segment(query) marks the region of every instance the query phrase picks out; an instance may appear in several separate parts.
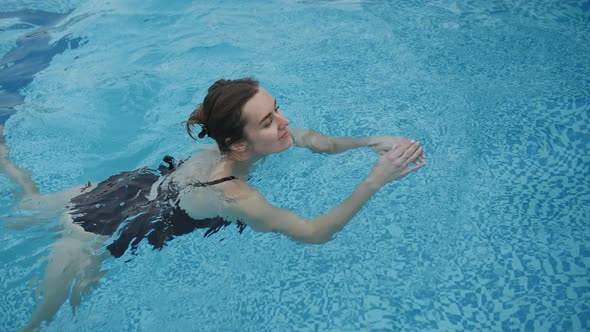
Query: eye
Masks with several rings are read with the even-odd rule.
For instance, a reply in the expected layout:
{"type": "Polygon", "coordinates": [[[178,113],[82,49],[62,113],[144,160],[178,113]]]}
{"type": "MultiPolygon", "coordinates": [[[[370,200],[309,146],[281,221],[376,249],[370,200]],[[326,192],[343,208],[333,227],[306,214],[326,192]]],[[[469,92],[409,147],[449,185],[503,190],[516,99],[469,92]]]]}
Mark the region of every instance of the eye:
{"type": "Polygon", "coordinates": [[[275,110],[275,114],[276,113],[280,111],[280,107],[278,104],[275,108],[274,112],[275,110]]]}

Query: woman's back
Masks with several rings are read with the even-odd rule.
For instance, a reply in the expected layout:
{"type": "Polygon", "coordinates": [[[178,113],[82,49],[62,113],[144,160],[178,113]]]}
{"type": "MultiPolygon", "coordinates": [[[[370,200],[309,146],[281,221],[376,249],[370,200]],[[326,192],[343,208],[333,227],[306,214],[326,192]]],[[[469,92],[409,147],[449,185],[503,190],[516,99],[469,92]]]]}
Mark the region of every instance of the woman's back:
{"type": "MultiPolygon", "coordinates": [[[[79,225],[87,232],[114,237],[113,242],[106,247],[114,257],[120,257],[130,246],[133,252],[145,237],[153,247],[160,249],[170,240],[177,236],[189,233],[198,228],[207,229],[204,235],[209,236],[231,223],[223,213],[225,201],[224,195],[220,191],[213,189],[214,183],[207,181],[220,159],[220,153],[215,149],[208,149],[195,155],[171,169],[161,165],[159,172],[145,167],[134,171],[118,173],[99,183],[93,189],[72,198],[70,213],[73,223],[79,225]]],[[[228,178],[218,183],[232,179],[228,178]]]]}
{"type": "Polygon", "coordinates": [[[204,151],[192,155],[189,159],[181,163],[174,172],[172,172],[168,178],[164,179],[161,185],[162,188],[170,188],[170,190],[177,190],[179,194],[179,201],[178,206],[194,219],[198,219],[218,217],[231,218],[227,208],[230,198],[216,185],[228,181],[236,180],[238,178],[225,176],[221,165],[224,157],[215,146],[203,148],[204,151]]]}

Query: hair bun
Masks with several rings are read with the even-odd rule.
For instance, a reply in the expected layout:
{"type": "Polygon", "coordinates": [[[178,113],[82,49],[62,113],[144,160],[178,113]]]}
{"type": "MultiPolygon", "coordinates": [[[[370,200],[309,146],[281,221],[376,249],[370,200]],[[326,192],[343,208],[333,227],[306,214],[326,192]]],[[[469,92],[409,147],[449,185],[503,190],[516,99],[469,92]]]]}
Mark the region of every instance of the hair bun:
{"type": "Polygon", "coordinates": [[[200,133],[199,131],[198,137],[199,139],[203,139],[207,134],[208,136],[208,131],[205,125],[201,125],[202,129],[200,133]]]}
{"type": "Polygon", "coordinates": [[[206,120],[204,108],[203,104],[199,104],[197,108],[191,113],[188,120],[184,122],[189,136],[195,139],[191,127],[195,125],[200,125],[203,129],[198,135],[199,138],[203,138],[207,133],[205,122],[206,120]]]}
{"type": "Polygon", "coordinates": [[[191,114],[191,118],[195,120],[197,125],[198,124],[204,125],[205,123],[205,114],[203,105],[202,103],[198,105],[197,109],[194,110],[193,114],[191,114]]]}

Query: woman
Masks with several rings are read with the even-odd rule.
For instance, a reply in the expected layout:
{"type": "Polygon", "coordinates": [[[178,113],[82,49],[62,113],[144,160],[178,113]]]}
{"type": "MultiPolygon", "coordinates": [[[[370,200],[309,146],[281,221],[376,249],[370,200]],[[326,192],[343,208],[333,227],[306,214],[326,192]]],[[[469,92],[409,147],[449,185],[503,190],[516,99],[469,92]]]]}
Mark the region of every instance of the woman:
{"type": "MultiPolygon", "coordinates": [[[[196,154],[178,165],[170,158],[166,158],[169,167],[160,167],[161,176],[146,168],[113,176],[95,186],[89,184],[69,192],[83,191],[70,200],[64,224],[68,235],[61,238],[55,245],[41,287],[45,290],[44,297],[36,311],[29,327],[34,327],[53,316],[61,304],[66,300],[72,281],[76,280],[72,294],[72,306],[79,302],[81,292],[101,278],[100,263],[104,256],[98,257],[90,254],[94,248],[100,247],[107,238],[116,234],[116,238],[107,248],[112,255],[120,257],[130,245],[133,250],[145,236],[155,248],[162,248],[165,241],[198,228],[207,228],[206,237],[234,222],[241,232],[246,225],[259,232],[279,232],[295,240],[307,243],[325,243],[341,230],[370,198],[383,186],[423,167],[426,163],[423,150],[418,143],[401,137],[332,138],[311,130],[289,129],[289,123],[280,110],[275,99],[254,80],[248,78],[236,80],[219,80],[210,87],[204,100],[192,114],[186,123],[188,134],[194,138],[193,129],[196,124],[201,127],[198,138],[210,137],[216,141],[218,148],[196,154]],[[369,175],[360,183],[349,197],[332,210],[312,220],[307,220],[290,211],[273,206],[247,182],[249,174],[262,158],[288,149],[293,145],[324,153],[339,153],[353,148],[369,146],[381,154],[369,175]],[[88,241],[93,241],[94,246],[88,247],[88,241]]],[[[30,199],[28,204],[39,205],[39,199],[30,199]]],[[[61,201],[69,195],[61,194],[61,201]]]]}
{"type": "MultiPolygon", "coordinates": [[[[204,101],[191,116],[187,122],[187,131],[191,134],[190,125],[200,124],[203,129],[198,137],[208,135],[218,143],[222,156],[209,173],[207,181],[237,177],[231,181],[225,181],[215,186],[224,198],[229,200],[220,200],[228,214],[243,221],[253,229],[260,232],[280,232],[296,240],[308,243],[323,243],[329,241],[334,234],[343,228],[346,224],[370,198],[375,193],[386,184],[419,169],[425,165],[422,149],[418,143],[401,138],[385,137],[376,137],[365,139],[339,138],[330,138],[310,130],[288,129],[289,122],[281,112],[275,99],[255,81],[250,79],[231,81],[220,80],[213,85],[204,101]],[[385,153],[377,162],[369,175],[355,190],[351,196],[333,210],[312,220],[305,220],[292,212],[275,207],[269,204],[262,195],[247,183],[248,171],[256,161],[268,155],[281,152],[294,145],[301,147],[305,147],[315,152],[336,153],[363,146],[371,146],[376,151],[385,153]],[[394,144],[398,145],[396,149],[392,150],[394,144]],[[415,166],[408,168],[413,162],[415,166]]],[[[204,202],[202,191],[194,190],[190,187],[186,187],[179,205],[192,216],[196,217],[206,208],[198,202],[204,202]]]]}

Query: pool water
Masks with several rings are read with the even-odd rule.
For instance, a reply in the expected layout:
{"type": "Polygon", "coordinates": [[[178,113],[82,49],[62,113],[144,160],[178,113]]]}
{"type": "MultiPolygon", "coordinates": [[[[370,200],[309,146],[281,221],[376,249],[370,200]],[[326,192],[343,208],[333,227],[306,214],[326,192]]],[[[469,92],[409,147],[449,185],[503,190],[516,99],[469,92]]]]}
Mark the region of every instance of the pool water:
{"type": "MultiPolygon", "coordinates": [[[[103,262],[107,273],[74,311],[67,301],[44,331],[198,330],[203,331],[461,331],[517,330],[534,331],[585,331],[590,329],[590,7],[589,1],[309,1],[299,0],[253,1],[19,1],[7,0],[0,5],[0,51],[4,57],[0,72],[24,76],[15,81],[4,77],[0,101],[6,141],[12,162],[30,171],[43,192],[55,192],[88,181],[99,181],[117,172],[158,164],[165,153],[186,158],[194,146],[181,125],[215,79],[254,76],[277,100],[294,127],[313,128],[332,136],[404,135],[421,141],[427,150],[429,166],[379,192],[334,240],[322,246],[297,244],[280,235],[225,230],[206,240],[199,231],[174,239],[161,252],[142,242],[136,254],[103,262]],[[18,53],[32,37],[43,37],[42,60],[22,59],[30,70],[8,71],[21,63],[5,55],[18,53]],[[51,20],[30,19],[59,14],[51,20]]],[[[338,155],[324,155],[293,149],[267,159],[250,181],[272,203],[307,217],[317,217],[346,198],[371,168],[377,157],[370,149],[358,149],[338,155]]],[[[38,302],[36,291],[52,245],[61,233],[59,221],[35,211],[15,210],[14,186],[0,173],[0,330],[14,330],[26,323],[38,302]],[[31,215],[39,223],[28,228],[13,221],[31,215]]]]}

